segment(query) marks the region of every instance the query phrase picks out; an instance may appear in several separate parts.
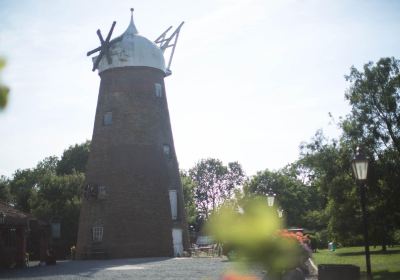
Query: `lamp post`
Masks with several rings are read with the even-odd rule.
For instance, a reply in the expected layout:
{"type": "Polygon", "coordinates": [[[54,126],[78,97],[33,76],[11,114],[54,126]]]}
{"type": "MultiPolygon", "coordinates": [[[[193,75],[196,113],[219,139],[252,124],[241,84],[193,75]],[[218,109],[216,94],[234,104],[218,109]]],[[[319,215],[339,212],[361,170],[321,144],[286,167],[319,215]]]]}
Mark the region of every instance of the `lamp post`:
{"type": "Polygon", "coordinates": [[[273,206],[276,194],[273,192],[271,188],[270,187],[267,193],[267,202],[269,207],[272,207],[273,206]]]}
{"type": "Polygon", "coordinates": [[[366,196],[365,192],[366,188],[366,182],[368,170],[368,160],[362,152],[358,146],[356,154],[352,162],[352,166],[353,172],[357,180],[359,186],[360,192],[361,207],[362,209],[364,232],[365,253],[366,261],[367,275],[368,279],[372,279],[371,268],[369,247],[368,228],[368,220],[366,206],[366,196]]]}

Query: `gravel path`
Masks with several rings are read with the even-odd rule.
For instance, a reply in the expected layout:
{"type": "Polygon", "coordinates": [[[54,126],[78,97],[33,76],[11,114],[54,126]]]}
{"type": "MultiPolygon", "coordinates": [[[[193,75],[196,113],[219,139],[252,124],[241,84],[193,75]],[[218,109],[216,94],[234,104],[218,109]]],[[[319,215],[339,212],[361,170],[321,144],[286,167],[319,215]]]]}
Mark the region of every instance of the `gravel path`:
{"type": "MultiPolygon", "coordinates": [[[[28,268],[9,270],[0,270],[0,279],[44,279],[48,280],[57,279],[67,280],[90,279],[130,279],[137,280],[141,279],[154,280],[174,280],[178,279],[187,280],[219,280],[221,275],[233,267],[233,263],[228,261],[224,258],[210,258],[203,257],[199,258],[153,258],[131,259],[98,260],[76,261],[58,261],[56,266],[32,266],[28,268]]],[[[307,277],[307,280],[317,280],[316,275],[307,277]]],[[[261,273],[257,273],[260,279],[265,275],[261,273]]]]}
{"type": "Polygon", "coordinates": [[[59,261],[56,266],[33,267],[4,271],[0,271],[0,279],[61,279],[65,280],[88,279],[147,279],[151,280],[172,279],[199,280],[214,279],[218,280],[223,272],[232,267],[232,263],[220,258],[146,258],[142,259],[128,259],[77,261],[59,261]]]}

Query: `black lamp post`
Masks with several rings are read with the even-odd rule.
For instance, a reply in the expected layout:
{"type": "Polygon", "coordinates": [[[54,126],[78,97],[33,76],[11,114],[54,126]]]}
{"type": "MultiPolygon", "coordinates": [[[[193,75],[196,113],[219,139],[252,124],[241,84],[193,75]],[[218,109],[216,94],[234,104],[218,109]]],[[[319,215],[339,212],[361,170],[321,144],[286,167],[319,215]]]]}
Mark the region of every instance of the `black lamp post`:
{"type": "Polygon", "coordinates": [[[372,279],[371,268],[369,247],[368,228],[368,220],[366,206],[366,196],[365,192],[366,188],[366,182],[368,170],[368,160],[359,148],[357,148],[357,152],[352,162],[352,166],[353,172],[358,182],[360,193],[361,204],[363,219],[364,229],[364,233],[365,253],[366,261],[367,275],[368,279],[372,279]]]}

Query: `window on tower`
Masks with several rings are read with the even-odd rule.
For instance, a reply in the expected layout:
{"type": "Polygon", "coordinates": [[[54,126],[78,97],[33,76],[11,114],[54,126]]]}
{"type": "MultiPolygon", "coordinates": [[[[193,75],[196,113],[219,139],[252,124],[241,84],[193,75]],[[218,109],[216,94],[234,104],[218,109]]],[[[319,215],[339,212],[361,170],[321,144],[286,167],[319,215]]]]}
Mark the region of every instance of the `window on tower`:
{"type": "Polygon", "coordinates": [[[168,144],[164,144],[163,147],[163,152],[166,157],[169,158],[171,157],[171,150],[169,145],[168,144]]]}
{"type": "Polygon", "coordinates": [[[112,112],[106,112],[103,117],[103,125],[108,126],[112,124],[112,112]]]}
{"type": "Polygon", "coordinates": [[[103,237],[103,226],[94,226],[92,229],[93,236],[92,237],[93,242],[101,242],[103,237]]]}
{"type": "Polygon", "coordinates": [[[155,93],[156,97],[162,97],[162,85],[158,83],[155,83],[155,93]]]}
{"type": "Polygon", "coordinates": [[[107,194],[106,190],[106,186],[98,186],[98,199],[106,199],[107,194]]]}
{"type": "Polygon", "coordinates": [[[171,210],[172,220],[177,220],[178,213],[177,204],[177,191],[175,190],[169,190],[169,194],[171,210]]]}

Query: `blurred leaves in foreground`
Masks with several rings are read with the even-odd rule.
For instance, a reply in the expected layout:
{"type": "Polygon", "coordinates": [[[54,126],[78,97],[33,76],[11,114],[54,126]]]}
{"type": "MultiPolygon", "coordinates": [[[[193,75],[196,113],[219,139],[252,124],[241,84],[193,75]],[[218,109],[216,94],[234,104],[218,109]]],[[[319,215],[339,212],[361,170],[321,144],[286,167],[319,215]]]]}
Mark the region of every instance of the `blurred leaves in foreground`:
{"type": "Polygon", "coordinates": [[[267,271],[269,279],[279,279],[286,272],[299,266],[303,260],[302,255],[302,248],[300,244],[296,239],[290,238],[282,234],[283,221],[278,216],[275,208],[267,206],[266,198],[255,198],[245,202],[242,206],[243,211],[238,211],[236,207],[231,204],[225,204],[215,213],[211,216],[207,225],[208,232],[224,247],[224,251],[228,250],[232,254],[234,254],[239,265],[243,265],[248,268],[254,267],[261,268],[267,271]]]}
{"type": "MultiPolygon", "coordinates": [[[[4,109],[7,104],[9,89],[9,88],[2,84],[0,79],[0,110],[4,109]]],[[[2,58],[0,58],[0,74],[5,65],[5,60],[2,58]]]]}

